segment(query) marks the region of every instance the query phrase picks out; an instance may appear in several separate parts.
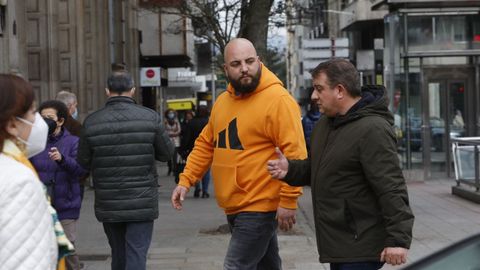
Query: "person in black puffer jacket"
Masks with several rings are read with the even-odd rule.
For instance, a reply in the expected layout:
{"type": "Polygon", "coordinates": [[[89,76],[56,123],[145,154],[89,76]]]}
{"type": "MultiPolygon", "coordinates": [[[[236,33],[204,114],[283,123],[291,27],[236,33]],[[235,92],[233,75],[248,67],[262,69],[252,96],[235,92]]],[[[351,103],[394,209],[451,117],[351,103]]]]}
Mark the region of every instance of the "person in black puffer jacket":
{"type": "Polygon", "coordinates": [[[155,160],[166,161],[170,159],[174,151],[174,147],[165,131],[159,114],[151,109],[135,104],[133,97],[135,90],[132,77],[127,71],[116,71],[108,79],[108,87],[106,91],[108,98],[105,107],[89,115],[84,121],[80,139],[77,159],[80,165],[91,172],[95,191],[95,214],[98,220],[102,222],[112,251],[112,269],[146,269],[146,257],[152,236],[153,226],[153,221],[158,218],[158,203],[157,176],[155,164],[155,160]]]}

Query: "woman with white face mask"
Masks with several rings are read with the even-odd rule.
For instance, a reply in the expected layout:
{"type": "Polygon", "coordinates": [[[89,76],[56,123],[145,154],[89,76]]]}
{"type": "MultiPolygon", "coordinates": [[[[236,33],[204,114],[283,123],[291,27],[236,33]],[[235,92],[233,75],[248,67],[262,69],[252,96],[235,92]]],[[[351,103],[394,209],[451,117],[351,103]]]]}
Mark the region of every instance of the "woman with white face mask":
{"type": "Polygon", "coordinates": [[[58,247],[54,227],[54,223],[45,194],[44,188],[28,158],[44,150],[47,139],[48,128],[45,122],[39,114],[35,112],[34,93],[30,84],[21,78],[13,75],[0,74],[0,195],[0,265],[2,270],[17,269],[33,269],[44,270],[57,269],[58,247]]]}

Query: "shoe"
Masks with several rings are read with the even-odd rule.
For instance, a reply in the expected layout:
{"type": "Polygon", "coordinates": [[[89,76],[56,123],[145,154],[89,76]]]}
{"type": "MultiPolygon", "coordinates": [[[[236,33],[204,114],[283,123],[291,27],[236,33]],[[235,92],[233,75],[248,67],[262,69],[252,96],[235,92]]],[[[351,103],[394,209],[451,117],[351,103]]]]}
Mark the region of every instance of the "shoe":
{"type": "Polygon", "coordinates": [[[195,198],[199,198],[200,194],[200,190],[195,190],[194,192],[194,196],[195,198]]]}
{"type": "Polygon", "coordinates": [[[205,192],[202,193],[202,198],[209,198],[210,197],[209,193],[205,192]]]}

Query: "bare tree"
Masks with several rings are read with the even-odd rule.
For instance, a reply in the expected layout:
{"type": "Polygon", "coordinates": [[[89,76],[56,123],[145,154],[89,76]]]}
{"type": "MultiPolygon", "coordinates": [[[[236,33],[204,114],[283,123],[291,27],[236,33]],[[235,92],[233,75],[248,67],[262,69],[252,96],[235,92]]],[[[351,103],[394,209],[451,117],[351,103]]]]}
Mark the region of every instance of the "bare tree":
{"type": "Polygon", "coordinates": [[[153,5],[149,8],[164,14],[174,14],[190,18],[194,27],[196,36],[203,38],[211,42],[223,53],[226,44],[233,38],[238,37],[247,38],[253,43],[261,57],[266,57],[267,40],[269,24],[269,19],[274,14],[279,12],[279,8],[272,8],[274,0],[221,0],[217,1],[209,0],[186,0],[177,2],[179,3],[175,9],[169,8],[167,9],[160,6],[153,5]]]}

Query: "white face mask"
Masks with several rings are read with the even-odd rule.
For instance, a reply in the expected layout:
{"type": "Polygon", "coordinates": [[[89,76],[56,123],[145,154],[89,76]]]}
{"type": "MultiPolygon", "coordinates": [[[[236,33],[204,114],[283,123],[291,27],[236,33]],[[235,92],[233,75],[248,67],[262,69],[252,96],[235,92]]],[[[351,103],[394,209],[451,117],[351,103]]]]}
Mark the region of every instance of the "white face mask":
{"type": "Polygon", "coordinates": [[[75,110],[72,115],[71,115],[73,119],[78,120],[78,109],[75,109],[75,110]]]}
{"type": "Polygon", "coordinates": [[[33,123],[29,121],[19,117],[17,117],[18,120],[32,126],[32,128],[27,141],[25,141],[17,136],[17,139],[24,143],[26,146],[27,154],[28,158],[29,158],[38,154],[44,150],[46,146],[48,133],[48,127],[47,125],[39,113],[37,112],[35,115],[35,119],[33,123]]]}

